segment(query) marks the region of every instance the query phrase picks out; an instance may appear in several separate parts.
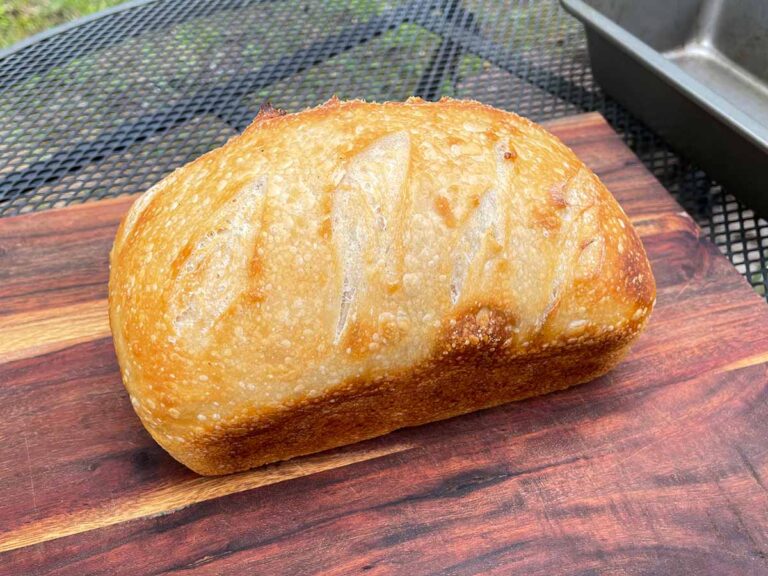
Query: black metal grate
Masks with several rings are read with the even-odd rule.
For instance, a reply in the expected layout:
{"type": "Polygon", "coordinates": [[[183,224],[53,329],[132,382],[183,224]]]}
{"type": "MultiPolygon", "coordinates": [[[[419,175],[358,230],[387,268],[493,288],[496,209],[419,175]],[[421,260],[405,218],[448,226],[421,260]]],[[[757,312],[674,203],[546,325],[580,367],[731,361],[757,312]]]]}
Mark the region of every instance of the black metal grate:
{"type": "Polygon", "coordinates": [[[590,71],[583,28],[552,0],[284,0],[192,0],[132,2],[128,8],[79,24],[0,56],[0,217],[95,199],[141,192],[176,167],[223,143],[249,123],[264,99],[290,111],[317,104],[336,93],[340,98],[402,99],[415,94],[433,100],[445,95],[477,99],[540,121],[589,110],[599,110],[652,171],[762,295],[767,289],[768,222],[758,219],[704,173],[679,156],[595,85],[590,71]]]}

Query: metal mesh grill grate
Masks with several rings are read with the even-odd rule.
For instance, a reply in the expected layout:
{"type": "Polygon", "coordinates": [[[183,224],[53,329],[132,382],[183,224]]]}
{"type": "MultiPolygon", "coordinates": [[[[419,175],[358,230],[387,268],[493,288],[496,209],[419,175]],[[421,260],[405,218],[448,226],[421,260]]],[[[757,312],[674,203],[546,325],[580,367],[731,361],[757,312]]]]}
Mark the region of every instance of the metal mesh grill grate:
{"type": "Polygon", "coordinates": [[[476,99],[541,121],[584,111],[599,110],[645,163],[761,294],[766,294],[766,254],[768,250],[768,222],[759,219],[701,171],[677,155],[596,86],[590,72],[583,28],[552,0],[362,0],[158,1],[134,3],[126,9],[82,23],[0,57],[0,217],[88,200],[141,192],[174,168],[219,145],[249,124],[264,99],[290,111],[320,103],[334,93],[342,98],[403,99],[413,94],[434,100],[444,95],[476,99]]]}

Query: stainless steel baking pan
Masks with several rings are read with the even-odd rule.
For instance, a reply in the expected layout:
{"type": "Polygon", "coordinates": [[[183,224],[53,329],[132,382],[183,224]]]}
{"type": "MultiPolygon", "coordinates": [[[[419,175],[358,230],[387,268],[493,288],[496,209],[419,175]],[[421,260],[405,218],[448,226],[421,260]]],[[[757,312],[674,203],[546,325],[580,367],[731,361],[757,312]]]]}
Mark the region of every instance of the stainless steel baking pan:
{"type": "Polygon", "coordinates": [[[621,102],[680,151],[692,159],[763,216],[768,216],[768,0],[561,0],[564,7],[584,23],[593,73],[605,91],[621,102]]]}

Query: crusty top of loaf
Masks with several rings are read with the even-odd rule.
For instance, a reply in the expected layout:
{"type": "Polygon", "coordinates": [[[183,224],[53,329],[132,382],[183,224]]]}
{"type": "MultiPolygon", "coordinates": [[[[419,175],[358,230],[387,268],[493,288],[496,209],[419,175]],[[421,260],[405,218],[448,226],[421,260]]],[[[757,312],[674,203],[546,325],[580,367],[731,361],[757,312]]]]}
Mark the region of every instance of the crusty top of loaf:
{"type": "Polygon", "coordinates": [[[262,113],[243,134],[171,174],[137,200],[119,229],[111,256],[110,317],[124,379],[140,418],[164,446],[180,445],[195,437],[325,393],[351,379],[376,380],[436,361],[450,349],[482,345],[489,330],[494,330],[492,354],[517,356],[534,350],[604,337],[606,333],[628,336],[641,328],[656,298],[654,283],[645,253],[625,214],[596,176],[558,139],[524,118],[473,102],[451,100],[377,104],[333,101],[297,114],[262,113]]]}

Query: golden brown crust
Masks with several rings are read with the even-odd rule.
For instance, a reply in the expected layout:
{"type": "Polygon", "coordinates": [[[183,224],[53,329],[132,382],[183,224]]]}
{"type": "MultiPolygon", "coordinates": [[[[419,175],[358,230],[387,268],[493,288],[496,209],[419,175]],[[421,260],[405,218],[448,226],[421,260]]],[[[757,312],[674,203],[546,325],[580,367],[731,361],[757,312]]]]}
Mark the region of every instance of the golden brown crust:
{"type": "Polygon", "coordinates": [[[139,417],[156,440],[179,460],[202,474],[226,473],[375,436],[400,427],[418,424],[588,381],[611,368],[645,324],[655,301],[655,285],[643,247],[620,207],[595,176],[557,139],[526,119],[473,102],[455,101],[372,104],[333,100],[317,108],[289,116],[265,108],[242,135],[170,175],[136,202],[119,229],[112,253],[110,319],[123,378],[139,417]]]}
{"type": "Polygon", "coordinates": [[[562,389],[590,381],[612,369],[627,352],[629,337],[619,338],[611,337],[585,345],[567,345],[559,349],[542,350],[532,355],[508,359],[502,362],[478,349],[441,357],[439,361],[382,381],[355,380],[340,386],[331,393],[315,399],[301,401],[291,406],[264,416],[258,421],[239,422],[207,438],[191,450],[185,464],[200,474],[213,475],[252,468],[260,465],[329,449],[382,435],[397,429],[428,423],[562,389]]]}

